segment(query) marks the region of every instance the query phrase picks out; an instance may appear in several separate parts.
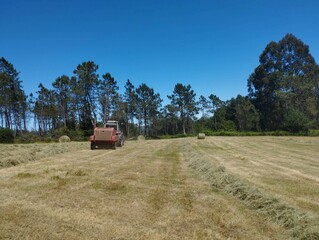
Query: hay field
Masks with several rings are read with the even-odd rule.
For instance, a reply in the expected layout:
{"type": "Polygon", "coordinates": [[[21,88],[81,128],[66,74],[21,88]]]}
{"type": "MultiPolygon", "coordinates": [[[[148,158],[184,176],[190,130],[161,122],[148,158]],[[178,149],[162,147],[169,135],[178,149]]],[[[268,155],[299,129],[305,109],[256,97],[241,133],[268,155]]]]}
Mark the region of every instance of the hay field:
{"type": "Polygon", "coordinates": [[[290,204],[307,211],[319,213],[319,138],[303,137],[245,137],[239,138],[217,137],[213,137],[204,142],[193,142],[194,146],[211,161],[216,164],[225,166],[227,170],[257,186],[264,189],[277,197],[282,198],[290,204]]]}
{"type": "Polygon", "coordinates": [[[82,143],[71,142],[67,143],[54,143],[46,144],[48,143],[28,144],[0,144],[0,168],[14,166],[18,165],[22,163],[33,161],[40,160],[50,156],[54,156],[54,155],[78,150],[83,149],[87,146],[87,143],[82,143]]]}
{"type": "Polygon", "coordinates": [[[235,177],[247,185],[260,190],[285,203],[294,211],[309,214],[316,218],[318,214],[318,167],[318,138],[273,138],[214,137],[200,140],[194,138],[182,139],[127,142],[125,146],[116,150],[89,150],[89,143],[65,143],[61,145],[56,144],[0,145],[2,167],[0,167],[0,239],[284,239],[308,237],[315,239],[319,230],[312,224],[299,226],[308,231],[296,236],[289,227],[275,221],[266,213],[258,211],[213,183],[213,177],[205,173],[204,165],[223,166],[223,172],[235,177]],[[19,161],[14,167],[7,163],[12,160],[16,157],[19,161]],[[303,185],[296,186],[299,181],[303,185]]]}

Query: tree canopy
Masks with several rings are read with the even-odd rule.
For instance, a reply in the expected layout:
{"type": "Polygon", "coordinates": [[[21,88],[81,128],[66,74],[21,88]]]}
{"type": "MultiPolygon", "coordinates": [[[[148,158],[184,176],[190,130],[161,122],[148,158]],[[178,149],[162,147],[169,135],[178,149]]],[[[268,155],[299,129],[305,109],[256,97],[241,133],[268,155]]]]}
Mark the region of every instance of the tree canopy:
{"type": "Polygon", "coordinates": [[[1,56],[0,61],[0,128],[6,128],[15,134],[22,134],[31,129],[41,136],[51,136],[57,132],[74,131],[83,131],[83,136],[87,137],[95,126],[103,126],[108,119],[118,120],[127,136],[135,136],[139,134],[150,136],[173,134],[191,134],[201,131],[267,131],[286,130],[292,132],[306,131],[311,128],[319,129],[319,67],[310,53],[308,46],[292,34],[288,34],[277,42],[271,41],[265,48],[259,58],[259,64],[248,78],[248,95],[234,97],[229,100],[223,101],[212,92],[207,96],[202,95],[196,100],[196,93],[189,84],[177,83],[174,87],[172,93],[167,96],[169,103],[162,107],[163,100],[158,92],[144,82],[136,88],[131,80],[127,80],[122,94],[115,78],[107,70],[101,77],[98,73],[99,66],[92,61],[84,62],[76,66],[72,76],[62,75],[57,77],[52,83],[51,87],[39,83],[38,90],[35,94],[26,95],[22,87],[22,82],[19,78],[19,73],[9,61],[1,56]]]}
{"type": "Polygon", "coordinates": [[[5,58],[1,57],[0,60],[0,106],[1,126],[18,131],[26,130],[27,126],[26,125],[27,118],[26,114],[27,110],[27,97],[24,92],[21,85],[22,82],[19,79],[19,74],[12,64],[8,62],[5,58]]]}
{"type": "Polygon", "coordinates": [[[168,99],[172,100],[171,101],[171,105],[176,107],[175,108],[176,112],[178,115],[182,128],[183,134],[189,133],[191,130],[191,122],[194,118],[195,116],[198,112],[197,105],[195,97],[196,97],[196,93],[192,90],[190,85],[184,85],[180,83],[179,83],[175,85],[174,90],[172,95],[168,96],[168,99]]]}
{"type": "Polygon", "coordinates": [[[260,113],[260,122],[263,130],[275,130],[282,129],[285,125],[287,111],[293,108],[306,118],[315,119],[318,114],[318,86],[319,71],[318,66],[309,52],[309,47],[300,40],[291,34],[287,34],[283,39],[278,42],[270,42],[260,56],[259,60],[260,64],[251,75],[248,80],[249,96],[260,113]]]}

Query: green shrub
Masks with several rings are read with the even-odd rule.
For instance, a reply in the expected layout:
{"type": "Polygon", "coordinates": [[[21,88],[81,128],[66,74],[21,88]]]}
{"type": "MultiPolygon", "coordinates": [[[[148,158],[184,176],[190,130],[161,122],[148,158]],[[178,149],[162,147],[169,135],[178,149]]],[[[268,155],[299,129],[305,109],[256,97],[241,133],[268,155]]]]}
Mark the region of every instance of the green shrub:
{"type": "Polygon", "coordinates": [[[14,142],[14,138],[13,131],[9,129],[5,128],[0,128],[0,143],[12,143],[14,142]]]}
{"type": "Polygon", "coordinates": [[[31,132],[26,132],[28,133],[24,133],[18,136],[16,136],[15,141],[17,143],[34,143],[38,141],[39,141],[37,136],[36,134],[31,132]]]}
{"type": "Polygon", "coordinates": [[[312,129],[308,131],[308,135],[311,136],[319,136],[319,129],[312,129]]]}
{"type": "Polygon", "coordinates": [[[69,135],[69,131],[66,127],[62,126],[64,127],[61,127],[53,131],[52,136],[52,137],[57,138],[62,137],[60,136],[66,135],[68,136],[69,135]]]}
{"type": "MultiPolygon", "coordinates": [[[[88,136],[85,136],[85,135],[84,131],[80,130],[70,130],[68,135],[72,140],[73,141],[86,141],[88,140],[88,136]]],[[[93,131],[92,134],[90,135],[93,135],[93,131]]]]}
{"type": "Polygon", "coordinates": [[[88,129],[90,130],[85,130],[81,131],[83,132],[83,137],[86,137],[86,139],[92,135],[93,135],[94,131],[94,129],[88,129]]]}
{"type": "Polygon", "coordinates": [[[221,130],[230,131],[236,131],[236,125],[233,121],[229,120],[225,121],[223,121],[220,127],[221,130]]]}
{"type": "Polygon", "coordinates": [[[201,133],[203,133],[207,136],[213,136],[215,132],[213,130],[209,129],[203,129],[202,128],[201,133]]]}
{"type": "Polygon", "coordinates": [[[311,121],[309,120],[305,114],[298,110],[294,108],[290,107],[285,114],[284,125],[285,129],[291,132],[295,132],[293,133],[304,131],[308,131],[311,125],[311,121]]]}
{"type": "Polygon", "coordinates": [[[174,135],[162,135],[158,138],[161,139],[168,139],[181,138],[192,137],[195,135],[188,134],[184,135],[186,134],[176,134],[174,135]]]}

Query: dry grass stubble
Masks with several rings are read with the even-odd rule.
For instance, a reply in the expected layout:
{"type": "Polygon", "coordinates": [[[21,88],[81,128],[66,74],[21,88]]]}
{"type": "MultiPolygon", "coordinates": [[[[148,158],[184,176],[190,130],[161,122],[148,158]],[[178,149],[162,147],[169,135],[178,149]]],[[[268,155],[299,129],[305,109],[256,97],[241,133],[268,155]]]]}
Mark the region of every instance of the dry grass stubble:
{"type": "Polygon", "coordinates": [[[41,160],[41,159],[67,152],[78,151],[82,149],[85,149],[88,144],[89,143],[70,142],[66,143],[48,143],[26,144],[0,144],[0,169],[5,167],[9,167],[14,166],[31,161],[41,160]]]}
{"type": "Polygon", "coordinates": [[[225,166],[227,170],[240,178],[247,180],[258,187],[262,188],[279,198],[283,198],[286,202],[295,207],[300,208],[304,211],[319,214],[319,137],[217,137],[219,138],[211,137],[204,142],[194,141],[192,143],[196,150],[200,152],[205,158],[209,159],[212,163],[225,166]]]}
{"type": "MultiPolygon", "coordinates": [[[[232,171],[241,174],[255,173],[253,167],[250,172],[242,172],[241,166],[248,167],[247,163],[239,161],[247,158],[243,157],[237,160],[232,158],[238,157],[231,154],[234,150],[228,147],[233,146],[249,144],[248,139],[242,138],[228,138],[229,143],[221,145],[220,139],[215,139],[217,143],[216,154],[211,159],[212,154],[204,154],[212,149],[207,146],[207,143],[203,144],[193,141],[184,142],[183,149],[186,159],[189,163],[190,167],[210,182],[213,187],[222,191],[239,199],[247,206],[258,211],[263,213],[277,223],[282,226],[290,230],[291,237],[299,239],[319,239],[319,225],[318,227],[319,218],[316,212],[304,211],[285,201],[287,192],[281,192],[281,197],[278,193],[279,198],[273,196],[263,190],[260,190],[246,180],[238,177],[225,169],[224,165],[228,166],[237,165],[239,170],[232,167],[232,171]],[[236,145],[234,141],[238,141],[236,145]],[[223,157],[222,152],[225,153],[223,157]],[[196,152],[194,149],[198,149],[196,152]]],[[[262,160],[266,162],[260,172],[265,171],[264,175],[268,175],[271,169],[267,168],[267,153],[262,160]]],[[[294,166],[298,159],[289,159],[285,158],[279,160],[279,165],[285,163],[293,162],[292,166],[294,166]]],[[[309,174],[308,178],[313,179],[312,186],[316,186],[316,178],[309,174]]],[[[291,187],[279,179],[277,185],[291,187]]],[[[207,142],[213,146],[216,145],[212,140],[207,142]]],[[[254,175],[250,178],[255,178],[258,187],[258,178],[254,175]]],[[[318,149],[314,147],[313,152],[316,152],[318,149]]],[[[292,172],[295,172],[293,167],[290,167],[292,172]]],[[[289,197],[295,197],[289,192],[289,197]]],[[[274,162],[270,166],[277,166],[274,162]]],[[[256,149],[252,149],[252,152],[256,152],[256,149]]],[[[306,167],[307,162],[302,165],[306,167]]],[[[240,151],[234,151],[239,154],[240,151]]],[[[312,190],[307,188],[307,191],[312,190]]],[[[269,152],[268,155],[273,153],[269,152]]],[[[270,178],[275,177],[272,175],[270,178]]],[[[254,138],[256,141],[258,138],[254,138]]]]}
{"type": "Polygon", "coordinates": [[[122,148],[115,151],[92,151],[84,149],[79,152],[71,152],[34,162],[0,170],[1,181],[0,186],[0,239],[284,239],[288,237],[283,229],[271,223],[230,197],[221,192],[213,192],[208,183],[195,175],[190,171],[180,152],[180,145],[182,140],[163,140],[157,141],[129,142],[122,148]]]}

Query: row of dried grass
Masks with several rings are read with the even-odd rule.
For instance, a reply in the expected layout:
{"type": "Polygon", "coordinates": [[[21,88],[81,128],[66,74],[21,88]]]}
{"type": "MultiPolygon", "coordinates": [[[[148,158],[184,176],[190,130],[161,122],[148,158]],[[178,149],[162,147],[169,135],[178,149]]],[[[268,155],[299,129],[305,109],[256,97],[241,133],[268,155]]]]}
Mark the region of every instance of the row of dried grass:
{"type": "Polygon", "coordinates": [[[64,143],[59,143],[37,144],[15,144],[7,145],[9,144],[0,145],[0,168],[15,166],[25,162],[34,161],[53,156],[55,155],[72,151],[76,151],[82,149],[88,149],[88,143],[78,142],[66,142],[64,143]]]}
{"type": "Polygon", "coordinates": [[[253,185],[238,178],[232,174],[226,171],[225,167],[221,166],[216,166],[210,161],[193,149],[191,145],[186,143],[181,147],[185,158],[188,162],[189,166],[205,179],[208,180],[211,186],[235,197],[245,204],[247,206],[267,216],[275,222],[289,230],[292,238],[312,240],[319,239],[319,228],[318,224],[319,220],[318,216],[316,216],[304,213],[299,210],[292,207],[282,201],[263,191],[253,186],[253,185]]]}

